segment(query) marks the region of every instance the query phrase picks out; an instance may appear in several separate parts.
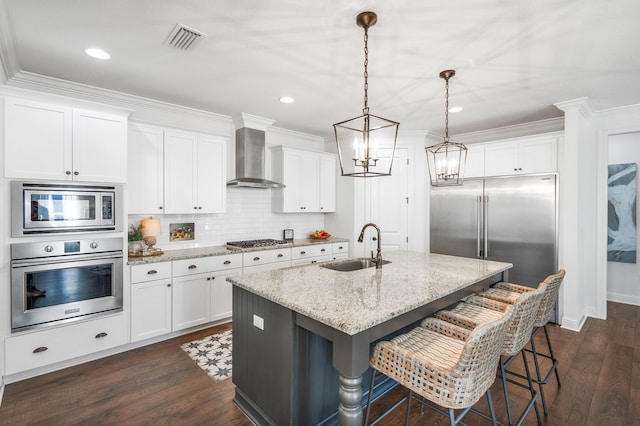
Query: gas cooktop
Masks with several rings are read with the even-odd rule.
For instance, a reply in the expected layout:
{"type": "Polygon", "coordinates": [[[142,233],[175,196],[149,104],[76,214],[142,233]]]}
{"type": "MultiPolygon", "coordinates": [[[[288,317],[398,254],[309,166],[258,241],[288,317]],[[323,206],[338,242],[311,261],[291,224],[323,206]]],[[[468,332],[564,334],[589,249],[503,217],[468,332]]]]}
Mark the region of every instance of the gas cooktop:
{"type": "Polygon", "coordinates": [[[284,245],[288,244],[288,242],[284,240],[266,239],[259,239],[255,240],[251,240],[239,241],[227,242],[226,245],[230,248],[245,248],[266,247],[270,247],[284,245]]]}

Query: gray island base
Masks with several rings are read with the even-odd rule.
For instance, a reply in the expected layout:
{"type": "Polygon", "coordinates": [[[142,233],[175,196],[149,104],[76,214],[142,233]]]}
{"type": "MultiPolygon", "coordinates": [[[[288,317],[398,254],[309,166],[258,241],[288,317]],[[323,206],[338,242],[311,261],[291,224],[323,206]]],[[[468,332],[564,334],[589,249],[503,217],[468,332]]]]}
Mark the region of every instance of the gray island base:
{"type": "Polygon", "coordinates": [[[495,282],[506,280],[506,272],[513,264],[450,256],[401,251],[384,253],[384,259],[392,261],[380,269],[370,268],[349,272],[334,271],[316,264],[238,276],[227,278],[233,285],[233,381],[236,387],[234,402],[258,425],[362,425],[362,377],[369,374],[368,363],[371,347],[376,341],[400,331],[471,293],[485,289],[495,282]]]}

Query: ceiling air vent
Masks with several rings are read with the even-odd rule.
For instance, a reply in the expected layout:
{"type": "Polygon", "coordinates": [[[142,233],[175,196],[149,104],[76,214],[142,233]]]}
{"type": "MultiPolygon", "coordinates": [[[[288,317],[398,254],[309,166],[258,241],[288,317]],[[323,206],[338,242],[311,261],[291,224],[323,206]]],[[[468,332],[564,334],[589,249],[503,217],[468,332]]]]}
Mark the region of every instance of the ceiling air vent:
{"type": "Polygon", "coordinates": [[[177,24],[168,37],[166,43],[174,47],[182,50],[186,50],[193,46],[201,37],[206,36],[206,34],[196,30],[180,24],[177,24]]]}

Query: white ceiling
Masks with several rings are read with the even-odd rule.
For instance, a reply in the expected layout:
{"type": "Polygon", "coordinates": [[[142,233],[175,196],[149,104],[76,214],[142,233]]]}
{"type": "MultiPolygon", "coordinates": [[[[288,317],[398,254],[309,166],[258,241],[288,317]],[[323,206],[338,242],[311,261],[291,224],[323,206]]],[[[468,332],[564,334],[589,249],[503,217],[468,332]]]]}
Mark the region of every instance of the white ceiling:
{"type": "Polygon", "coordinates": [[[372,114],[400,122],[400,130],[429,130],[442,133],[444,125],[444,81],[437,76],[442,69],[454,68],[458,73],[450,82],[450,104],[464,106],[464,112],[449,115],[451,135],[562,116],[552,104],[588,96],[597,110],[640,103],[639,0],[385,0],[243,0],[227,1],[191,0],[0,0],[9,13],[0,32],[4,41],[3,68],[30,72],[232,116],[244,112],[276,120],[275,126],[326,136],[332,134],[332,124],[363,114],[363,30],[354,23],[357,13],[368,9],[378,13],[378,23],[369,30],[369,106],[372,114]],[[164,43],[177,22],[208,34],[191,49],[183,52],[164,43]],[[84,55],[84,48],[98,46],[110,52],[112,60],[102,62],[84,55]],[[277,100],[284,94],[296,98],[295,104],[283,105],[277,100]]]}

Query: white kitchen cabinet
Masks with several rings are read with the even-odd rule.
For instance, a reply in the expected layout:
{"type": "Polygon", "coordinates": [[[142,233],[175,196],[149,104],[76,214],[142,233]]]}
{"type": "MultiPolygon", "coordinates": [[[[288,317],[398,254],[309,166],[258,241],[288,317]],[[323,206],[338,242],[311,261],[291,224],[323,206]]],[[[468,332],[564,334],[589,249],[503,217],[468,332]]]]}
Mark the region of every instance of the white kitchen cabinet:
{"type": "Polygon", "coordinates": [[[238,269],[233,269],[214,272],[210,274],[211,294],[211,321],[223,320],[224,319],[231,318],[232,314],[233,299],[232,295],[233,291],[233,286],[230,282],[226,281],[227,277],[242,275],[242,268],[236,268],[238,269]]]}
{"type": "Polygon", "coordinates": [[[211,307],[210,300],[211,296],[210,275],[207,273],[203,273],[173,278],[172,307],[172,327],[173,331],[184,329],[209,322],[211,317],[211,307]]]}
{"type": "Polygon", "coordinates": [[[331,260],[333,259],[333,247],[331,243],[325,244],[317,244],[306,246],[296,247],[292,247],[291,252],[291,259],[292,266],[309,264],[331,260]]]}
{"type": "Polygon", "coordinates": [[[484,146],[471,145],[473,146],[467,146],[467,155],[464,173],[464,178],[484,177],[485,173],[485,150],[484,146]]]}
{"type": "Polygon", "coordinates": [[[131,341],[134,342],[169,333],[172,331],[172,305],[171,262],[163,262],[131,266],[131,341]]]}
{"type": "Polygon", "coordinates": [[[128,191],[129,195],[128,214],[141,214],[150,215],[163,213],[164,203],[164,185],[163,181],[164,175],[163,164],[164,160],[163,156],[164,134],[163,129],[135,124],[129,124],[128,153],[128,191]]]}
{"type": "Polygon", "coordinates": [[[335,212],[336,210],[336,179],[337,175],[336,164],[336,157],[332,154],[320,154],[320,194],[319,192],[320,199],[320,211],[324,213],[335,212]]]}
{"type": "Polygon", "coordinates": [[[243,258],[243,274],[272,270],[291,266],[291,248],[277,248],[279,249],[267,250],[263,250],[247,252],[242,254],[243,258]]]}
{"type": "Polygon", "coordinates": [[[11,98],[5,98],[5,176],[9,178],[26,178],[56,180],[67,180],[97,182],[125,182],[127,178],[127,116],[77,109],[34,101],[11,98]]]}
{"type": "Polygon", "coordinates": [[[273,180],[284,184],[285,188],[272,188],[272,211],[281,213],[328,212],[335,211],[335,194],[336,174],[335,158],[333,154],[301,150],[282,146],[272,147],[272,174],[273,180]]]}
{"type": "Polygon", "coordinates": [[[553,135],[542,135],[495,143],[484,145],[485,171],[485,176],[494,176],[522,174],[557,172],[557,136],[553,135]]]}
{"type": "Polygon", "coordinates": [[[333,259],[341,259],[348,258],[349,252],[349,243],[347,242],[335,242],[337,243],[332,243],[332,251],[333,259]]]}
{"type": "Polygon", "coordinates": [[[165,204],[164,213],[169,214],[198,213],[220,213],[226,211],[226,139],[186,132],[164,132],[164,198],[165,204]]]}
{"type": "Polygon", "coordinates": [[[50,329],[17,335],[13,335],[5,339],[5,374],[9,375],[48,365],[116,347],[127,343],[126,317],[121,313],[115,315],[66,325],[50,329]]]}

